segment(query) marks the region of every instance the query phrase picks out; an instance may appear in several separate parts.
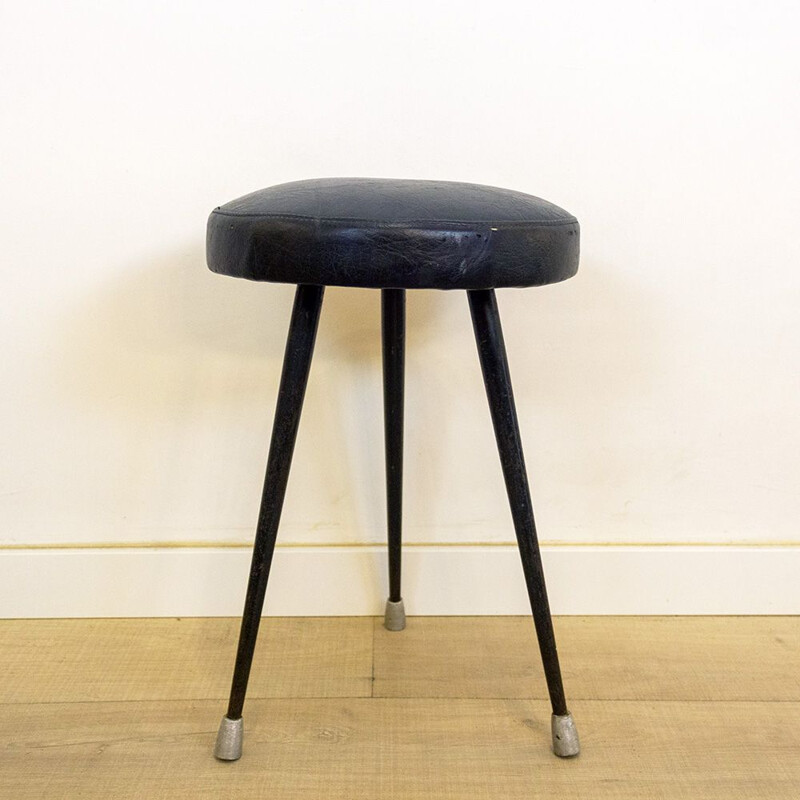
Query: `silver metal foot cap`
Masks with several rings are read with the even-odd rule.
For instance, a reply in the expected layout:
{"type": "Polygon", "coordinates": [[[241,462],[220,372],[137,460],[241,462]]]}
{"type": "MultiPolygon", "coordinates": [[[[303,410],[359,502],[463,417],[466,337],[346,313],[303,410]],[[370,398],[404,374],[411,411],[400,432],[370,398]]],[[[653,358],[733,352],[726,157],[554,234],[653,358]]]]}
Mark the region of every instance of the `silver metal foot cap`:
{"type": "Polygon", "coordinates": [[[560,757],[572,757],[578,755],[580,751],[580,745],[577,730],[573,718],[571,714],[561,716],[553,714],[551,720],[551,724],[553,744],[553,750],[556,755],[560,757]]]}
{"type": "Polygon", "coordinates": [[[242,754],[243,730],[243,722],[242,718],[233,721],[226,716],[222,720],[219,729],[214,750],[214,756],[218,759],[226,761],[234,761],[239,759],[242,754]]]}
{"type": "Polygon", "coordinates": [[[406,619],[403,599],[396,602],[387,599],[385,611],[384,626],[387,630],[394,631],[400,631],[404,629],[406,625],[406,619]]]}

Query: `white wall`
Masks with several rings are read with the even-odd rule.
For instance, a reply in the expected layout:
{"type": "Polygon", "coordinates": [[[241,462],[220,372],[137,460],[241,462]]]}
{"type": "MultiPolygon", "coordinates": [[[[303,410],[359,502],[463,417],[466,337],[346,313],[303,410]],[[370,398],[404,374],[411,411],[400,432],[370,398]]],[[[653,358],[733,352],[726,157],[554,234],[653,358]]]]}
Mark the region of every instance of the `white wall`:
{"type": "MultiPolygon", "coordinates": [[[[3,2],[0,18],[2,366],[0,488],[0,614],[226,613],[242,595],[293,288],[226,279],[204,268],[204,228],[210,208],[249,191],[286,180],[335,175],[441,178],[499,185],[542,196],[574,212],[582,223],[582,264],[577,278],[558,286],[498,293],[542,536],[554,583],[569,579],[572,553],[603,571],[578,587],[552,586],[557,610],[595,611],[627,571],[647,562],[657,572],[610,610],[671,610],[702,611],[709,580],[722,610],[799,611],[798,590],[774,571],[798,560],[800,505],[800,317],[798,10],[790,2],[403,2],[125,2],[3,2]],[[212,575],[223,545],[238,544],[234,572],[194,605],[180,598],[197,589],[191,574],[163,569],[176,592],[154,605],[150,560],[184,565],[199,558],[212,575]],[[615,546],[632,555],[627,567],[605,567],[615,546]],[[687,589],[659,562],[698,577],[687,589]],[[107,573],[102,548],[124,546],[107,573]],[[55,565],[51,581],[36,579],[44,560],[55,565]],[[709,548],[720,555],[718,570],[707,570],[709,548]],[[121,582],[131,598],[119,604],[121,582]]],[[[511,554],[512,530],[463,294],[415,291],[408,299],[406,537],[435,560],[455,542],[477,564],[494,564],[487,589],[523,579],[511,554]]],[[[332,288],[327,294],[280,538],[284,562],[354,565],[384,539],[378,293],[332,288]]],[[[524,611],[524,595],[503,605],[458,603],[474,590],[472,572],[425,577],[411,570],[419,611],[524,611]]],[[[312,608],[301,578],[280,597],[282,613],[375,613],[384,591],[383,567],[376,561],[356,609],[322,587],[312,608]]]]}

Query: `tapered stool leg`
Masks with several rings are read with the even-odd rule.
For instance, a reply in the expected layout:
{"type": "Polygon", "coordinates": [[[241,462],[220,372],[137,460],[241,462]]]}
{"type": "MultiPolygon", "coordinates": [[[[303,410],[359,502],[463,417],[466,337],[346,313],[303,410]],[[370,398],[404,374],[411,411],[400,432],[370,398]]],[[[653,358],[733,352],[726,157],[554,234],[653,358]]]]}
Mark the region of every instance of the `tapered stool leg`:
{"type": "Polygon", "coordinates": [[[390,593],[386,604],[384,624],[388,630],[397,631],[404,629],[406,622],[401,590],[402,528],[403,441],[404,403],[405,303],[405,289],[383,289],[382,294],[382,326],[385,441],[388,544],[390,593]]]}
{"type": "Polygon", "coordinates": [[[495,294],[493,290],[470,290],[468,294],[473,323],[487,395],[518,543],[553,712],[552,722],[553,748],[556,754],[563,757],[577,755],[579,751],[578,737],[574,722],[567,709],[545,583],[509,370],[495,294]]]}
{"type": "Polygon", "coordinates": [[[301,285],[297,288],[287,342],[270,446],[247,591],[228,709],[221,723],[214,753],[220,760],[236,760],[241,756],[243,731],[242,712],[277,534],[315,341],[324,288],[320,286],[301,285]]]}

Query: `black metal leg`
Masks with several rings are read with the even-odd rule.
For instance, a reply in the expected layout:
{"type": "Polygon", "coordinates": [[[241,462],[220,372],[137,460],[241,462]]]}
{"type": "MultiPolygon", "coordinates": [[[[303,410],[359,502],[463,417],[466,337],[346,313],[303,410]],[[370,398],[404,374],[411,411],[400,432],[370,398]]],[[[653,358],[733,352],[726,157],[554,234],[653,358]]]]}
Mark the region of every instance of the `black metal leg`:
{"type": "Polygon", "coordinates": [[[401,592],[402,524],[403,444],[405,324],[405,289],[383,289],[382,294],[382,323],[386,480],[389,571],[390,592],[386,607],[384,624],[388,630],[402,630],[405,626],[405,614],[401,592]]]}
{"type": "Polygon", "coordinates": [[[473,323],[487,395],[518,543],[553,712],[554,751],[560,756],[575,755],[578,751],[577,733],[567,708],[546,589],[513,393],[502,331],[494,290],[470,290],[468,294],[473,323]]]}
{"type": "Polygon", "coordinates": [[[225,761],[240,758],[242,741],[242,712],[277,534],[315,341],[324,290],[323,286],[301,285],[297,288],[287,342],[270,446],[243,616],[227,715],[223,719],[214,754],[225,761]]]}

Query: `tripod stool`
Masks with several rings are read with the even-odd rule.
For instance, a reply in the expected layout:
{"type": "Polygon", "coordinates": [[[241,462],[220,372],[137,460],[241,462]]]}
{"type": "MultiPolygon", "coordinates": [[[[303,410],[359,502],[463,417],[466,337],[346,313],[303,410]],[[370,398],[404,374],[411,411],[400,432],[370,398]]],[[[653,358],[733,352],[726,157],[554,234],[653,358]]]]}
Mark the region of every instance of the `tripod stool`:
{"type": "Polygon", "coordinates": [[[562,758],[579,754],[577,730],[566,703],[540,555],[518,423],[494,288],[542,285],[562,281],[577,273],[579,252],[579,225],[572,215],[540,198],[499,188],[454,182],[344,178],[300,181],[260,190],[215,209],[208,220],[207,259],[212,272],[256,280],[297,284],[285,354],[228,709],[220,726],[214,754],[223,761],[241,757],[243,732],[242,712],[325,288],[330,285],[381,289],[389,572],[390,589],[385,612],[385,627],[396,632],[405,628],[405,613],[401,591],[401,557],[405,295],[407,289],[461,289],[467,292],[480,361],[552,707],[553,751],[562,758]]]}

